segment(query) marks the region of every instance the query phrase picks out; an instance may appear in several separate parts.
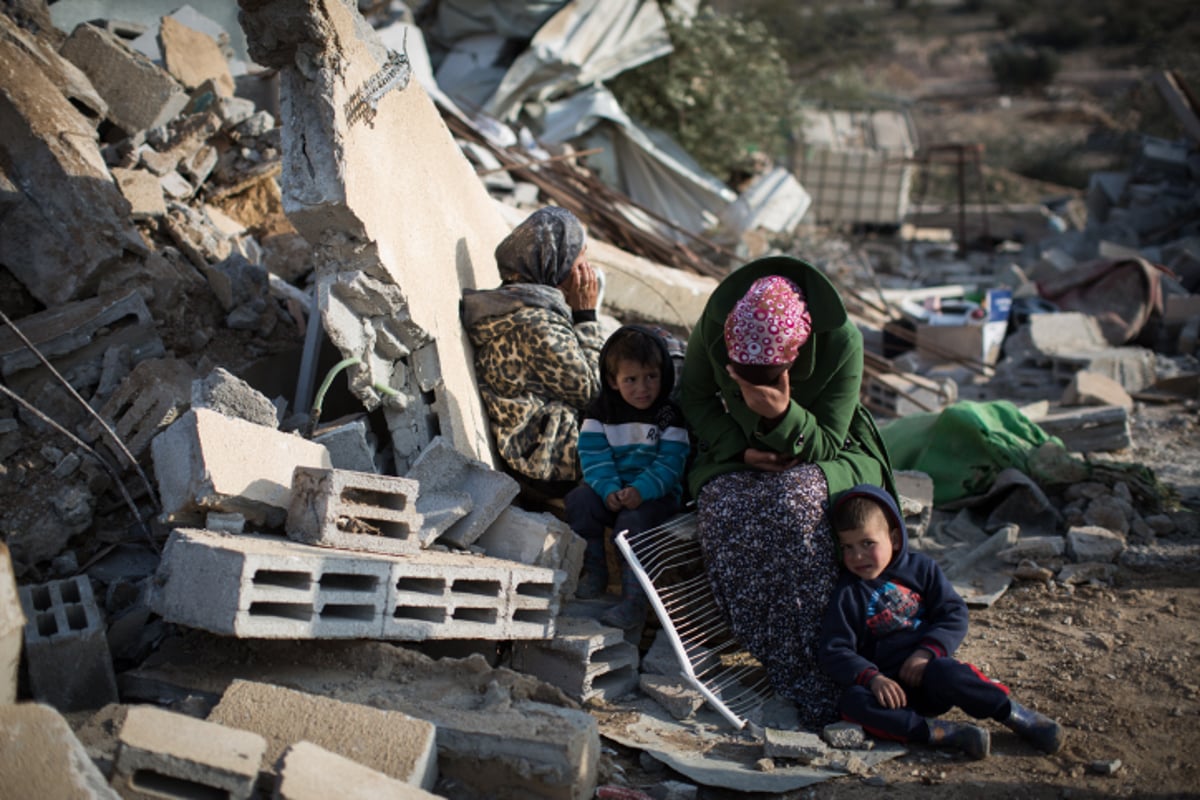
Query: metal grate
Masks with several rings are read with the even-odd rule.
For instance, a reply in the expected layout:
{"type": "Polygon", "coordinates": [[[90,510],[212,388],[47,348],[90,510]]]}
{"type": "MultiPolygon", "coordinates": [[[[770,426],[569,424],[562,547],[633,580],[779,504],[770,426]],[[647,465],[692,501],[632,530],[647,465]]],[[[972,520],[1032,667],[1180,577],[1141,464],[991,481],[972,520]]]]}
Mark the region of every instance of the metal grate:
{"type": "Polygon", "coordinates": [[[697,533],[697,514],[693,511],[678,515],[662,525],[639,533],[623,530],[614,540],[645,590],[665,632],[683,667],[685,676],[719,713],[738,729],[750,725],[752,732],[760,732],[763,705],[772,697],[766,674],[760,663],[747,652],[731,631],[711,592],[697,533]]]}

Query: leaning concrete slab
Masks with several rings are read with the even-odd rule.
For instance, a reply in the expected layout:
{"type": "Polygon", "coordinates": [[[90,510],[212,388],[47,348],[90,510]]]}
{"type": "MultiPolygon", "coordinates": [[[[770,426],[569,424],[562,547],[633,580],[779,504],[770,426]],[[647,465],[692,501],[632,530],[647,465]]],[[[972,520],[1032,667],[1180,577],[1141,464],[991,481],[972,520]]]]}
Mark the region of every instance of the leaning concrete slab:
{"type": "Polygon", "coordinates": [[[392,436],[397,474],[404,474],[422,448],[436,435],[446,436],[462,452],[494,464],[486,421],[474,377],[470,347],[459,318],[458,306],[462,288],[489,288],[499,283],[492,251],[508,229],[420,83],[411,80],[407,56],[388,50],[352,4],[337,0],[243,0],[241,20],[254,62],[279,70],[280,82],[284,209],[297,229],[312,245],[322,323],[330,339],[344,355],[361,361],[349,371],[351,388],[369,410],[382,406],[392,436]]]}
{"type": "Polygon", "coordinates": [[[91,583],[85,574],[68,579],[21,587],[19,591],[27,622],[25,628],[25,646],[31,691],[34,699],[51,704],[63,712],[97,708],[118,700],[115,677],[102,616],[93,596],[91,583]]]}
{"type": "Polygon", "coordinates": [[[59,51],[87,75],[109,106],[108,117],[115,125],[130,135],[166,124],[185,107],[188,97],[183,87],[164,70],[128,46],[117,35],[87,23],[76,26],[59,51]]]}
{"type": "Polygon", "coordinates": [[[419,483],[410,479],[344,470],[297,467],[293,475],[291,502],[288,511],[286,528],[289,538],[298,542],[333,548],[380,553],[415,553],[428,543],[422,539],[422,516],[417,510],[419,483]]]}
{"type": "Polygon", "coordinates": [[[277,767],[278,777],[276,796],[279,800],[324,800],[335,797],[345,800],[432,800],[441,796],[396,779],[307,741],[300,741],[288,748],[277,767]]]}
{"type": "Polygon", "coordinates": [[[151,441],[155,474],[165,515],[204,509],[243,513],[248,520],[273,526],[282,525],[291,499],[292,474],[297,466],[328,468],[332,465],[325,447],[294,435],[201,408],[189,410],[151,441]]]}
{"type": "Polygon", "coordinates": [[[114,183],[98,147],[94,127],[45,74],[30,53],[5,36],[0,36],[0,120],[5,128],[0,151],[0,183],[4,188],[6,209],[0,221],[0,260],[39,302],[49,307],[93,292],[107,266],[121,257],[125,247],[140,249],[138,235],[128,219],[129,206],[114,183]]]}
{"type": "Polygon", "coordinates": [[[220,797],[232,800],[246,800],[252,796],[267,743],[260,735],[150,706],[134,706],[129,708],[119,734],[119,748],[115,762],[114,786],[126,800],[156,800],[163,797],[180,798],[220,797]]]}
{"type": "Polygon", "coordinates": [[[437,778],[438,768],[434,724],[401,712],[341,701],[322,696],[255,681],[234,680],[208,716],[210,722],[257,733],[267,740],[266,765],[269,769],[279,761],[286,749],[300,741],[310,742],[397,780],[425,789],[432,788],[437,778]]]}
{"type": "Polygon", "coordinates": [[[26,620],[18,594],[16,580],[9,551],[5,543],[0,543],[0,706],[16,703],[18,684],[18,670],[26,620]]]}
{"type": "Polygon", "coordinates": [[[406,476],[418,482],[423,491],[465,491],[472,497],[472,508],[466,516],[452,525],[437,538],[439,543],[465,548],[474,543],[516,497],[520,490],[519,484],[510,476],[494,469],[482,461],[465,456],[446,438],[438,436],[429,443],[414,461],[406,476]]]}
{"type": "Polygon", "coordinates": [[[180,528],[172,533],[163,554],[151,607],[166,620],[220,634],[257,638],[368,638],[422,641],[429,639],[542,639],[553,635],[563,573],[470,554],[426,551],[402,557],[319,548],[267,536],[225,534],[180,528]]]}
{"type": "Polygon", "coordinates": [[[120,796],[111,788],[61,714],[49,706],[36,703],[23,703],[11,705],[0,704],[0,788],[5,798],[53,798],[57,800],[120,800],[120,796]]]}

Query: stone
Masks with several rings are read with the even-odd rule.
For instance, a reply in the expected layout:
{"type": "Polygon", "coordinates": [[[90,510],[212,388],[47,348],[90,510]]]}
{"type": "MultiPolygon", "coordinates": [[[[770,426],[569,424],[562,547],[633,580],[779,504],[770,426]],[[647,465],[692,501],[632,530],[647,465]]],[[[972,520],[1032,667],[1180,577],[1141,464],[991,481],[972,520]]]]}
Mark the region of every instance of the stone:
{"type": "Polygon", "coordinates": [[[1095,526],[1071,527],[1066,536],[1066,553],[1074,562],[1092,562],[1113,563],[1119,558],[1126,546],[1124,537],[1114,531],[1095,526]]]}
{"type": "Polygon", "coordinates": [[[866,740],[862,726],[848,722],[839,722],[825,726],[822,731],[822,737],[831,747],[841,749],[850,749],[861,748],[866,740]]]}
{"type": "Polygon", "coordinates": [[[335,797],[345,800],[433,800],[440,797],[412,784],[398,780],[310,742],[300,741],[290,746],[281,758],[277,767],[278,777],[276,796],[281,800],[324,800],[335,797]]]}
{"type": "Polygon", "coordinates": [[[764,755],[770,758],[784,758],[793,759],[802,764],[809,764],[816,760],[826,758],[829,753],[829,747],[821,736],[807,731],[795,731],[766,728],[764,732],[764,755]]]}
{"type": "Polygon", "coordinates": [[[638,685],[641,690],[661,706],[675,719],[682,720],[691,718],[706,702],[704,695],[698,690],[683,680],[656,675],[643,674],[640,678],[638,685]]]}
{"type": "Polygon", "coordinates": [[[122,800],[110,786],[63,716],[52,707],[38,703],[0,704],[0,781],[5,798],[52,798],[64,800],[122,800]]]}
{"type": "Polygon", "coordinates": [[[18,593],[16,579],[8,549],[4,543],[0,542],[0,707],[16,702],[18,687],[18,669],[21,657],[26,619],[18,593]]]}
{"type": "Polygon", "coordinates": [[[1073,375],[1061,398],[1062,404],[1066,406],[1097,405],[1114,405],[1130,411],[1133,407],[1133,399],[1120,383],[1108,376],[1087,370],[1081,370],[1073,375]]]}
{"type": "Polygon", "coordinates": [[[148,220],[164,215],[166,211],[162,187],[157,177],[147,170],[112,168],[112,176],[131,208],[131,218],[138,220],[148,220]]]}

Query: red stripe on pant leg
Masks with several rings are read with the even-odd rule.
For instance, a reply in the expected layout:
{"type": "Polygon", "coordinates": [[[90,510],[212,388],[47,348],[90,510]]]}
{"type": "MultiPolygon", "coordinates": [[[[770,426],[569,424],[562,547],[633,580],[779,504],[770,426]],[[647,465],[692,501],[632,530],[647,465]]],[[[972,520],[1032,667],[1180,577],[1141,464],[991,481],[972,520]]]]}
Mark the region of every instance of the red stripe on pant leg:
{"type": "Polygon", "coordinates": [[[857,720],[843,713],[841,716],[843,720],[858,725],[863,728],[863,731],[873,737],[883,739],[906,743],[910,740],[902,736],[896,735],[868,726],[857,720]]]}
{"type": "Polygon", "coordinates": [[[1010,694],[1009,688],[1005,685],[988,677],[983,673],[974,665],[968,662],[962,662],[972,670],[977,677],[986,682],[996,686],[1002,690],[1006,695],[1010,694]]]}

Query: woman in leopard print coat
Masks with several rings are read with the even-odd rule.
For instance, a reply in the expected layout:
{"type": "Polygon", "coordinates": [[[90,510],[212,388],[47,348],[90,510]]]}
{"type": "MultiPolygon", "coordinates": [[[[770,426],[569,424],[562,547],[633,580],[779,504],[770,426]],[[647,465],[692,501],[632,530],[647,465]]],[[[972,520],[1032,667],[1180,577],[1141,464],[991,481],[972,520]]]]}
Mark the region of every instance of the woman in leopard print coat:
{"type": "Polygon", "coordinates": [[[596,312],[598,289],[596,274],[585,258],[586,242],[582,225],[573,214],[559,207],[545,207],[533,213],[497,246],[495,253],[502,283],[496,290],[466,290],[462,303],[462,319],[474,347],[476,376],[497,449],[508,471],[528,487],[559,497],[578,483],[580,472],[577,450],[579,414],[599,391],[598,355],[603,343],[596,312]]]}

